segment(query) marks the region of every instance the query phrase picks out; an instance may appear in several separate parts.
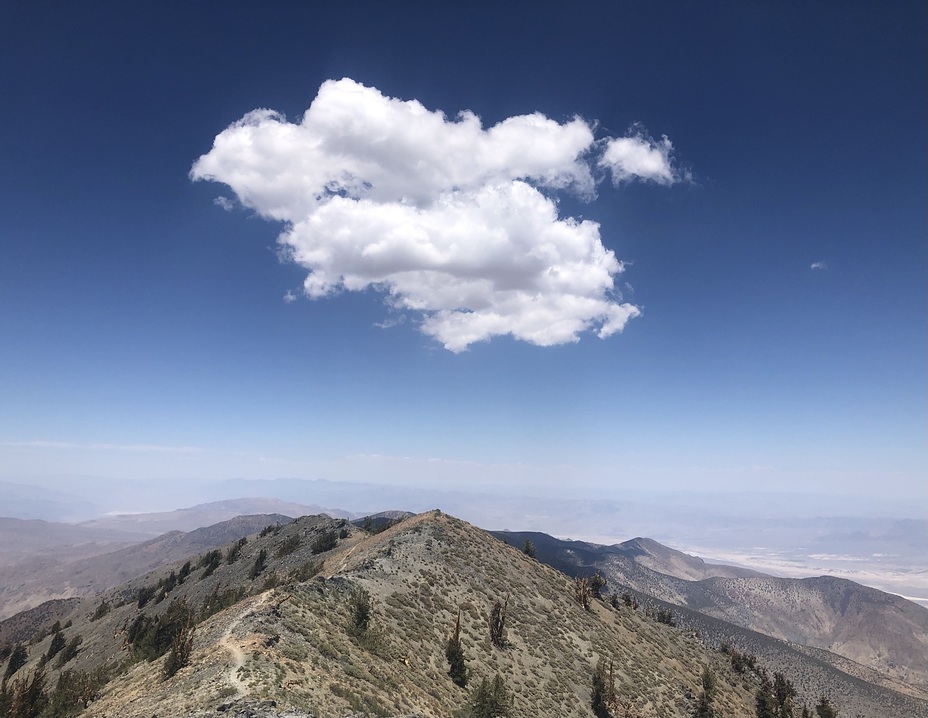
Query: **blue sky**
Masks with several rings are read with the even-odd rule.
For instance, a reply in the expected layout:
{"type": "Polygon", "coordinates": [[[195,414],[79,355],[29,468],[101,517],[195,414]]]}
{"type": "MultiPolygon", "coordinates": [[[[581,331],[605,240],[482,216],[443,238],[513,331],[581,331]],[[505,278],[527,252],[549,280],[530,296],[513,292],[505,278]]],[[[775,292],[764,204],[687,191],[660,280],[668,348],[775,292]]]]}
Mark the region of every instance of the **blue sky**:
{"type": "MultiPolygon", "coordinates": [[[[923,498],[927,471],[926,358],[928,247],[926,240],[926,6],[922,3],[752,3],[462,4],[453,10],[443,4],[164,3],[4,3],[0,9],[0,330],[0,479],[27,483],[52,476],[101,476],[129,481],[299,477],[614,494],[633,488],[889,493],[923,498]],[[580,331],[560,344],[544,329],[528,338],[506,333],[530,320],[517,310],[499,332],[449,352],[450,322],[427,334],[428,318],[442,315],[433,291],[423,312],[410,308],[418,290],[395,279],[311,298],[303,294],[304,281],[322,269],[280,258],[278,238],[290,225],[270,218],[268,193],[242,203],[226,179],[191,181],[190,170],[228,127],[259,107],[278,111],[295,127],[326,81],[346,78],[374,93],[369,101],[414,100],[453,123],[462,110],[479,115],[483,132],[509,118],[540,112],[560,129],[580,116],[594,139],[579,156],[596,178],[595,200],[505,167],[518,186],[565,218],[598,223],[598,243],[625,268],[610,275],[621,295],[595,289],[580,331]],[[654,156],[668,139],[664,180],[623,158],[607,163],[609,143],[629,137],[654,156]],[[619,305],[636,307],[621,332],[597,337],[619,305]],[[384,287],[395,289],[393,306],[386,305],[384,287]]],[[[355,137],[349,154],[306,158],[286,145],[282,157],[337,172],[339,156],[364,163],[369,137],[355,137]]],[[[476,239],[464,249],[479,271],[508,276],[515,251],[495,257],[476,239]]],[[[480,311],[468,306],[450,319],[479,320],[480,311]]],[[[469,172],[466,151],[453,170],[469,172]]],[[[509,153],[495,144],[488,163],[509,153]]],[[[385,172],[405,158],[391,154],[385,172]]]]}

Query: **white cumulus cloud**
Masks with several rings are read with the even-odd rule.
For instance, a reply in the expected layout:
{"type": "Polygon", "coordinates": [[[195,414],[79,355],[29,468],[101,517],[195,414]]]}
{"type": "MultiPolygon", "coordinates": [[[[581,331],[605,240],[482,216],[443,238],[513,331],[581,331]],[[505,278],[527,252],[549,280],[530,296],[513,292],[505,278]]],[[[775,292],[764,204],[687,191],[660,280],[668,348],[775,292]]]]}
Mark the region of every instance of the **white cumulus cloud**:
{"type": "Polygon", "coordinates": [[[637,179],[648,180],[667,185],[675,183],[681,179],[677,171],[673,168],[671,156],[673,148],[671,141],[665,136],[659,141],[650,140],[642,132],[636,132],[630,136],[619,138],[609,138],[605,144],[605,150],[599,161],[600,166],[607,168],[611,171],[614,183],[617,185],[637,179]]]}
{"type": "Polygon", "coordinates": [[[619,331],[640,312],[636,306],[621,302],[613,280],[625,267],[603,244],[598,223],[559,216],[556,193],[567,190],[587,200],[595,197],[596,173],[608,168],[616,184],[636,178],[669,184],[678,179],[672,167],[670,140],[654,143],[640,134],[596,142],[592,125],[577,117],[561,124],[538,113],[512,117],[486,129],[475,114],[466,110],[452,119],[417,102],[386,97],[376,89],[346,79],[326,82],[297,124],[268,109],[254,110],[216,136],[212,150],[193,163],[191,178],[228,184],[240,203],[266,218],[286,223],[279,240],[284,256],[308,270],[303,292],[313,300],[342,291],[379,290],[393,308],[419,316],[421,330],[455,353],[495,336],[508,335],[543,347],[575,341],[589,329],[603,338],[619,331]]]}

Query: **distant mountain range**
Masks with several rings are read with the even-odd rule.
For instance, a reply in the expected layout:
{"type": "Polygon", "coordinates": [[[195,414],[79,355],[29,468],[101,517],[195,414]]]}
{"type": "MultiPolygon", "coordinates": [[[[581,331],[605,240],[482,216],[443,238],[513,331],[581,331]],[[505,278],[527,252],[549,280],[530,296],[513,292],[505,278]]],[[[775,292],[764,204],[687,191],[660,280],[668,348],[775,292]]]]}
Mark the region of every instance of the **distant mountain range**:
{"type": "MultiPolygon", "coordinates": [[[[110,587],[120,584],[163,565],[203,550],[207,550],[255,532],[269,525],[288,523],[293,518],[277,514],[261,514],[250,516],[238,516],[218,524],[187,532],[171,531],[156,538],[137,542],[115,551],[77,558],[68,557],[67,547],[61,547],[62,557],[55,559],[23,559],[16,564],[0,567],[0,617],[9,616],[52,599],[93,596],[110,587]]],[[[89,529],[92,533],[101,529],[89,529]]]]}
{"type": "Polygon", "coordinates": [[[83,528],[115,530],[156,536],[169,531],[189,531],[228,520],[237,516],[256,514],[278,514],[294,517],[309,515],[325,514],[335,518],[353,518],[357,515],[338,509],[332,509],[314,504],[301,504],[267,497],[254,497],[215,501],[166,512],[107,515],[79,524],[83,528]]]}
{"type": "Polygon", "coordinates": [[[228,518],[228,513],[190,521],[173,511],[179,507],[234,501],[243,496],[267,497],[306,508],[299,510],[271,504],[240,509],[239,513],[316,513],[337,507],[358,517],[390,506],[420,513],[436,506],[486,529],[531,530],[608,545],[640,535],[730,565],[739,565],[780,576],[836,575],[901,595],[928,605],[928,560],[924,549],[928,526],[924,497],[782,494],[753,491],[720,494],[695,491],[669,494],[628,487],[603,495],[575,490],[573,496],[545,495],[556,490],[542,485],[525,486],[523,491],[483,486],[469,490],[407,486],[386,483],[297,479],[253,480],[235,479],[212,483],[191,481],[131,482],[91,477],[53,477],[32,485],[0,482],[0,512],[9,517],[55,521],[98,521],[106,515],[106,526],[147,532],[150,537],[171,529],[185,530],[228,518]],[[174,514],[175,520],[143,526],[138,511],[174,514]]]}

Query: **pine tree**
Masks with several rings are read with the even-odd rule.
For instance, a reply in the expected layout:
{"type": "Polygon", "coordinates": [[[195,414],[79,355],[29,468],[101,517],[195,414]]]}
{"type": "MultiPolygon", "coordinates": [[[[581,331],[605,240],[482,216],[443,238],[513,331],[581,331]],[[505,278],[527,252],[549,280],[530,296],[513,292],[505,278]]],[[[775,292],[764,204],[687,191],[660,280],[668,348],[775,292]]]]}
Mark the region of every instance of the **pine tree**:
{"type": "Polygon", "coordinates": [[[259,553],[249,573],[249,577],[252,581],[261,574],[266,566],[267,554],[267,550],[262,548],[259,553]]]}
{"type": "Polygon", "coordinates": [[[466,687],[467,681],[467,670],[463,651],[460,639],[460,630],[461,610],[459,609],[453,633],[449,638],[446,645],[446,658],[449,664],[449,674],[455,684],[461,687],[466,687]]]}
{"type": "Polygon", "coordinates": [[[715,692],[716,680],[714,675],[708,666],[704,666],[701,678],[703,688],[697,700],[697,704],[693,713],[694,718],[712,718],[715,714],[712,708],[712,704],[715,692]]]}
{"type": "Polygon", "coordinates": [[[513,714],[513,700],[507,689],[501,676],[497,674],[491,682],[485,677],[472,695],[469,706],[470,710],[470,718],[511,718],[513,714]]]}
{"type": "Polygon", "coordinates": [[[9,718],[37,718],[45,708],[48,703],[48,698],[45,688],[46,676],[43,668],[38,668],[29,676],[23,676],[15,680],[12,685],[9,718]]]}
{"type": "Polygon", "coordinates": [[[781,673],[775,671],[774,676],[773,693],[777,702],[777,714],[779,718],[793,718],[793,699],[795,696],[795,690],[792,683],[781,673]]]}
{"type": "Polygon", "coordinates": [[[350,620],[349,629],[349,633],[356,637],[360,636],[366,633],[370,625],[373,613],[373,603],[370,595],[365,589],[358,587],[349,594],[350,620]]]}
{"type": "Polygon", "coordinates": [[[56,667],[60,668],[76,656],[78,652],[78,648],[82,642],[82,636],[78,633],[69,640],[59,654],[56,663],[56,667]]]}
{"type": "Polygon", "coordinates": [[[591,610],[591,602],[593,594],[589,578],[583,577],[577,577],[574,581],[575,600],[586,610],[591,610]]]}
{"type": "Polygon", "coordinates": [[[8,687],[6,679],[0,682],[0,716],[8,716],[10,712],[10,708],[12,703],[12,695],[11,691],[8,687]]]}
{"type": "Polygon", "coordinates": [[[174,676],[177,672],[188,664],[192,651],[195,628],[192,613],[189,613],[187,621],[174,637],[170,651],[165,661],[162,672],[162,676],[166,680],[174,676]]]}
{"type": "Polygon", "coordinates": [[[63,633],[59,630],[53,634],[48,650],[45,655],[46,662],[55,657],[65,646],[66,642],[63,633]]]}
{"type": "Polygon", "coordinates": [[[836,708],[831,703],[829,698],[823,695],[815,708],[816,712],[820,718],[837,718],[838,712],[836,708]]]}
{"type": "Polygon", "coordinates": [[[502,603],[498,600],[494,603],[489,622],[489,627],[491,643],[498,648],[504,648],[507,644],[505,629],[505,622],[509,596],[508,594],[502,603]]]}
{"type": "Polygon", "coordinates": [[[778,708],[776,699],[773,693],[773,688],[768,678],[764,676],[755,697],[756,714],[756,718],[777,718],[778,708]]]}
{"type": "Polygon", "coordinates": [[[536,548],[534,543],[530,539],[526,539],[523,545],[523,553],[532,559],[536,558],[536,548]]]}
{"type": "Polygon", "coordinates": [[[11,651],[7,666],[3,679],[5,681],[18,671],[27,662],[28,654],[26,647],[18,642],[11,651]]]}
{"type": "Polygon", "coordinates": [[[599,718],[611,718],[618,703],[614,682],[613,664],[611,660],[607,674],[605,660],[601,657],[597,662],[592,676],[591,699],[591,707],[595,716],[599,718]]]}

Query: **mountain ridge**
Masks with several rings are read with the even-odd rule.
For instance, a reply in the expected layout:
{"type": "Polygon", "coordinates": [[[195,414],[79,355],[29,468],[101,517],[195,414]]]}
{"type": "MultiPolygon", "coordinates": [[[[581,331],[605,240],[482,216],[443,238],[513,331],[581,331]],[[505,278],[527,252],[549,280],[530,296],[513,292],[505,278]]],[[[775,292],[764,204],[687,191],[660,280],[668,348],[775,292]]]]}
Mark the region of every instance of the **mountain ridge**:
{"type": "Polygon", "coordinates": [[[906,599],[841,578],[826,576],[798,579],[777,577],[736,569],[730,576],[720,575],[691,579],[693,563],[678,559],[680,553],[647,539],[609,546],[558,539],[538,532],[493,532],[499,537],[520,546],[525,539],[534,541],[538,558],[573,576],[600,572],[614,590],[626,587],[675,606],[680,606],[795,644],[824,649],[885,675],[891,684],[910,688],[911,694],[928,698],[928,610],[906,599]]]}
{"type": "MultiPolygon", "coordinates": [[[[271,526],[241,541],[163,566],[92,599],[86,598],[55,621],[74,623],[63,632],[67,640],[83,637],[76,654],[66,666],[80,672],[122,666],[98,692],[84,715],[148,718],[152,715],[203,716],[242,701],[275,701],[275,712],[298,711],[317,716],[412,715],[447,718],[467,703],[469,693],[450,681],[444,649],[460,610],[461,638],[473,688],[480,679],[502,674],[521,715],[590,716],[590,680],[598,659],[614,659],[618,694],[642,715],[689,716],[694,708],[703,666],[709,666],[718,681],[717,708],[726,715],[752,715],[757,676],[737,674],[717,647],[734,633],[781,652],[780,663],[810,704],[826,691],[842,696],[842,708],[870,718],[928,716],[928,704],[873,686],[781,642],[681,608],[678,628],[663,624],[644,603],[640,610],[593,599],[587,611],[578,601],[574,581],[477,528],[437,511],[405,519],[377,533],[328,517],[305,517],[278,527],[271,526]],[[198,616],[189,664],[164,680],[165,659],[138,660],[139,631],[186,605],[195,608],[198,616]],[[507,606],[504,649],[493,646],[487,629],[495,602],[507,606]],[[365,593],[371,599],[370,631],[353,632],[352,602],[365,593]]],[[[39,637],[30,649],[24,676],[49,649],[51,636],[39,637]]],[[[61,672],[51,665],[51,680],[61,672]]]]}

